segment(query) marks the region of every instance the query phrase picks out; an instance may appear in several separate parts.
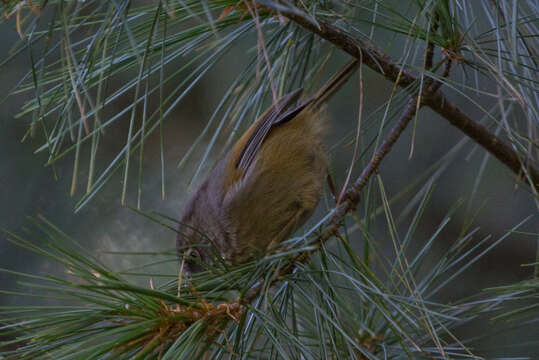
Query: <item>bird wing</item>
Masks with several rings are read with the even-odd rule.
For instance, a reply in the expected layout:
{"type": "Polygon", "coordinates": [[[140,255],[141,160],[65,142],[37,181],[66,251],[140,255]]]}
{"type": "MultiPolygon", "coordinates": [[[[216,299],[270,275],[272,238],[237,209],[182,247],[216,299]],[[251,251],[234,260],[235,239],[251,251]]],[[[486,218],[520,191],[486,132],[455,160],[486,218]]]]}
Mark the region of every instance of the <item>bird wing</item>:
{"type": "Polygon", "coordinates": [[[300,97],[303,89],[298,89],[283,96],[261,116],[255,130],[248,139],[237,161],[236,167],[243,170],[244,175],[252,163],[255,157],[262,144],[267,137],[271,130],[271,129],[292,119],[302,110],[305,108],[310,101],[301,104],[290,110],[291,105],[300,97]]]}

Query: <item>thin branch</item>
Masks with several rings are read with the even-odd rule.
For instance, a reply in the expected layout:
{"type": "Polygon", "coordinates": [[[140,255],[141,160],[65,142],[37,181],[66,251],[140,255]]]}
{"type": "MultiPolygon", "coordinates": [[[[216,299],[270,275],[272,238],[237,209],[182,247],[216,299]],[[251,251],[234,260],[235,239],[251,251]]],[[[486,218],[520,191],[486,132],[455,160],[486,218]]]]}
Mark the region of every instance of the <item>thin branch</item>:
{"type": "MultiPolygon", "coordinates": [[[[437,93],[443,82],[439,81],[432,81],[429,85],[428,89],[427,90],[430,95],[435,94],[437,93]]],[[[449,75],[451,70],[452,64],[452,60],[449,58],[447,58],[444,66],[444,70],[442,74],[442,78],[447,78],[449,75]]]]}
{"type": "MultiPolygon", "coordinates": [[[[284,6],[276,6],[274,2],[258,1],[264,5],[278,12],[292,21],[325,39],[354,57],[359,59],[361,50],[368,55],[364,57],[364,63],[372,69],[402,87],[406,87],[418,80],[414,75],[397,64],[387,55],[383,53],[370,43],[354,38],[336,26],[317,19],[316,23],[307,16],[296,9],[291,9],[284,6]]],[[[519,176],[524,172],[529,176],[522,176],[523,180],[534,187],[539,183],[539,171],[531,164],[525,165],[516,152],[504,143],[502,139],[489,132],[487,128],[476,122],[466,115],[441,92],[439,90],[423,102],[464,133],[482,146],[496,158],[519,176]]]]}

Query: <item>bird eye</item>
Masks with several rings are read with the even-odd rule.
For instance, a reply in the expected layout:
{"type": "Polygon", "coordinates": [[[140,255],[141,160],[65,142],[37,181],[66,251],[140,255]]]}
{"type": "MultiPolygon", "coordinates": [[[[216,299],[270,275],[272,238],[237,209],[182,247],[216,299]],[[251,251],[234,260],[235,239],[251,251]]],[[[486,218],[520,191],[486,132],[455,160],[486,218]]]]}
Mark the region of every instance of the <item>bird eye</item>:
{"type": "Polygon", "coordinates": [[[198,250],[193,248],[189,248],[185,253],[185,256],[193,260],[201,260],[201,256],[198,250]]]}
{"type": "Polygon", "coordinates": [[[202,257],[200,253],[197,249],[189,248],[191,249],[188,249],[184,252],[185,270],[188,273],[196,273],[200,272],[204,270],[203,264],[202,257]]]}

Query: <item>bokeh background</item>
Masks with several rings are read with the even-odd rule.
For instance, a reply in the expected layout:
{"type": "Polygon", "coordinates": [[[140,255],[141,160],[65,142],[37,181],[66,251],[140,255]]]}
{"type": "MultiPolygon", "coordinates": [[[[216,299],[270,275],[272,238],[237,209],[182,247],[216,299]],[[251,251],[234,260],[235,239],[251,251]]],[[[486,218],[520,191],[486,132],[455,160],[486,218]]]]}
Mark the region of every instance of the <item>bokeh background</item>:
{"type": "MultiPolygon", "coordinates": [[[[77,197],[82,193],[83,184],[74,198],[69,195],[73,166],[73,154],[56,163],[57,180],[50,167],[44,167],[46,155],[33,153],[44,141],[39,135],[21,142],[30,121],[29,117],[15,118],[23,103],[32,95],[24,93],[7,97],[0,106],[0,227],[19,234],[30,222],[29,217],[41,215],[48,219],[113,268],[124,269],[136,265],[137,257],[105,255],[103,251],[152,251],[169,250],[174,247],[175,233],[120,205],[122,173],[118,172],[90,203],[77,213],[73,212],[77,197]]],[[[158,133],[153,134],[145,144],[142,211],[154,210],[175,218],[179,217],[186,202],[198,183],[188,184],[191,175],[198,165],[201,153],[195,153],[186,167],[179,171],[177,164],[204,126],[236,74],[247,62],[246,49],[255,43],[241,43],[224,57],[177,107],[164,123],[166,199],[161,199],[161,170],[158,133]]],[[[456,213],[437,241],[435,252],[441,253],[458,238],[464,224],[475,217],[474,224],[480,228],[475,240],[491,234],[493,240],[498,239],[517,223],[536,211],[527,186],[515,186],[512,174],[495,160],[489,160],[473,203],[465,202],[456,213]]],[[[419,116],[413,157],[409,159],[412,135],[410,126],[380,167],[388,196],[396,195],[405,185],[447,153],[463,138],[462,133],[425,108],[419,116]]],[[[440,300],[449,301],[471,295],[484,288],[509,284],[530,277],[533,268],[520,266],[536,260],[536,239],[531,236],[512,235],[455,280],[440,295],[440,300]]],[[[414,243],[418,247],[429,238],[452,206],[460,199],[468,199],[485,153],[469,142],[458,152],[456,159],[435,184],[432,196],[414,243]]],[[[339,140],[355,131],[358,108],[358,81],[356,77],[329,104],[332,131],[326,142],[332,150],[332,167],[341,187],[349,164],[351,147],[336,145],[339,140]]],[[[533,357],[539,354],[532,344],[528,344],[539,332],[537,324],[522,328],[477,344],[494,356],[527,355],[533,357]]],[[[11,244],[4,234],[0,234],[0,262],[2,268],[37,274],[60,270],[45,260],[11,244]]],[[[388,97],[393,85],[365,67],[364,72],[365,99],[364,120],[388,97]]],[[[0,87],[2,100],[30,69],[30,58],[24,53],[8,64],[0,74],[0,87]]],[[[101,141],[99,159],[103,165],[124,145],[128,116],[121,124],[108,129],[101,141]]],[[[6,57],[18,37],[13,20],[0,24],[0,53],[6,57]]],[[[484,319],[460,330],[460,336],[468,337],[499,325],[484,319]]],[[[136,206],[137,170],[133,170],[128,191],[128,205],[136,206]]],[[[384,219],[380,217],[380,242],[390,258],[392,251],[391,240],[383,230],[384,219]]],[[[0,272],[1,289],[17,289],[16,278],[0,272]]],[[[22,304],[33,300],[0,295],[0,305],[22,304]]],[[[328,69],[331,74],[347,60],[347,56],[337,52],[328,69]]],[[[115,113],[132,99],[127,96],[106,111],[115,113]]],[[[537,232],[537,218],[533,218],[520,230],[537,232]]],[[[80,178],[87,176],[88,156],[82,156],[80,178]]],[[[396,215],[408,204],[405,199],[391,205],[396,215]]],[[[477,110],[457,99],[466,113],[473,117],[477,110]]],[[[208,161],[203,174],[207,172],[216,157],[208,161]]],[[[361,248],[362,239],[357,233],[357,249],[361,248]]],[[[318,217],[328,203],[322,200],[318,217]]],[[[494,86],[486,82],[481,86],[494,86]]],[[[403,229],[409,224],[404,220],[403,229]]],[[[356,167],[354,174],[362,170],[356,167]]]]}

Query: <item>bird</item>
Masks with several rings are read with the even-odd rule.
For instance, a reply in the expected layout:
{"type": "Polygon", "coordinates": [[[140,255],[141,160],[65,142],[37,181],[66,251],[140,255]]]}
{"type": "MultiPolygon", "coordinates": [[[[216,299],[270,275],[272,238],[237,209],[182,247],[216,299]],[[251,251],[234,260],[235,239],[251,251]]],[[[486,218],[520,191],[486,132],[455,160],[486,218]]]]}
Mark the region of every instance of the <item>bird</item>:
{"type": "Polygon", "coordinates": [[[354,73],[360,64],[357,60],[352,60],[333,76],[310,99],[300,100],[304,89],[297,89],[279,98],[259,117],[252,124],[216,164],[189,201],[180,219],[176,243],[182,273],[190,274],[202,271],[218,257],[229,265],[242,264],[268,253],[304,224],[314,211],[323,193],[327,176],[328,161],[324,140],[328,127],[328,117],[325,103],[354,73]]]}

